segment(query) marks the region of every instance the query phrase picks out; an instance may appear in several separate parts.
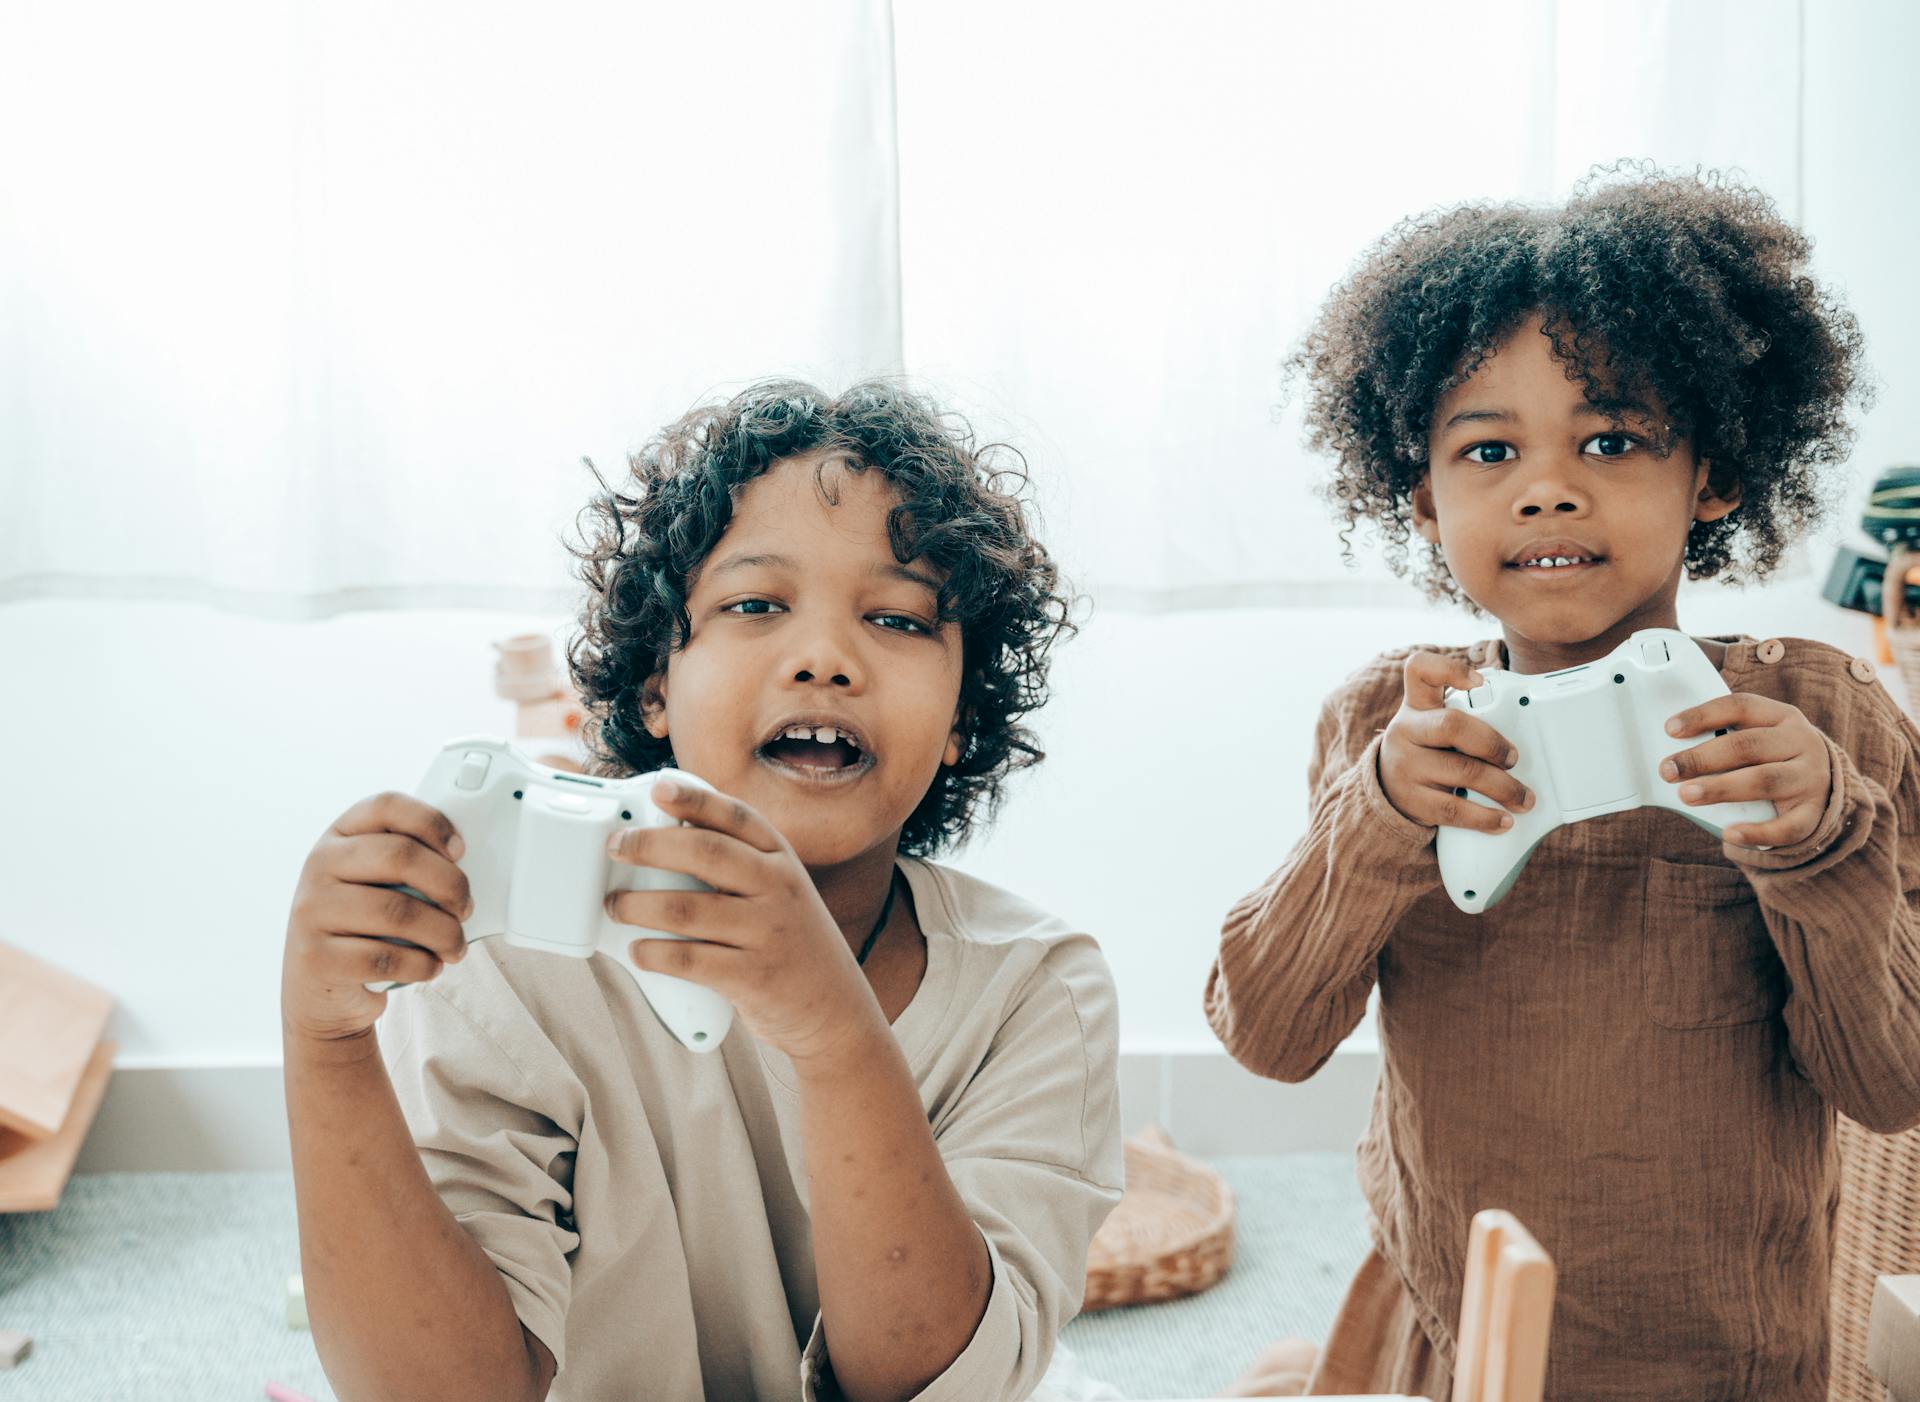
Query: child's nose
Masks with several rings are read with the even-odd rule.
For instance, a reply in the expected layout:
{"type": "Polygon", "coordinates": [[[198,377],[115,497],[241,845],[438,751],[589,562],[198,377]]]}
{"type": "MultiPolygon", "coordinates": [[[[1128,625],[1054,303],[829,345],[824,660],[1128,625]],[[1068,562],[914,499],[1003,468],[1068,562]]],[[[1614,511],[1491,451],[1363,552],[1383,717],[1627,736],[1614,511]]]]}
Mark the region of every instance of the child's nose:
{"type": "Polygon", "coordinates": [[[789,660],[789,674],[797,684],[823,683],[854,690],[863,685],[863,676],[850,643],[835,630],[815,627],[796,640],[796,647],[789,660]]]}
{"type": "Polygon", "coordinates": [[[1548,467],[1534,475],[1524,483],[1514,502],[1514,513],[1517,518],[1530,519],[1544,514],[1567,515],[1583,515],[1591,507],[1587,493],[1572,482],[1568,474],[1548,467]]]}

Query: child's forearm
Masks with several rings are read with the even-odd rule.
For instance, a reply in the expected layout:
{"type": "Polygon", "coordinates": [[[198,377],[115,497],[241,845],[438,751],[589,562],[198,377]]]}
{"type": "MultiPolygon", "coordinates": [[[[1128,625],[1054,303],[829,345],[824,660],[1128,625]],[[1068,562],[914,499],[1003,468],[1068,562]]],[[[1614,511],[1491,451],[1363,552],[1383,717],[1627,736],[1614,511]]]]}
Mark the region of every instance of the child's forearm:
{"type": "Polygon", "coordinates": [[[1431,831],[1393,810],[1378,782],[1375,744],[1318,798],[1306,833],[1280,870],[1233,907],[1224,921],[1220,947],[1204,993],[1209,1024],[1234,1058],[1262,1075],[1286,1081],[1304,1080],[1318,1069],[1362,1019],[1374,980],[1374,959],[1410,906],[1440,882],[1431,831]]]}
{"type": "Polygon", "coordinates": [[[877,1019],[874,1031],[832,1064],[796,1065],[802,1102],[801,1121],[817,1279],[828,1352],[839,1388],[849,1402],[913,1397],[964,1352],[985,1312],[993,1282],[986,1244],[946,1171],[905,1058],[886,1024],[877,1019]]]}
{"type": "Polygon", "coordinates": [[[330,1380],[342,1399],[543,1399],[554,1371],[547,1350],[522,1328],[493,1263],[439,1201],[405,1124],[372,1031],[353,1038],[323,1044],[289,1033],[285,1039],[285,1077],[306,1302],[315,1344],[330,1380]]]}
{"type": "Polygon", "coordinates": [[[1820,827],[1798,847],[1756,852],[1728,846],[1728,853],[1746,870],[1792,990],[1783,1011],[1796,1063],[1838,1109],[1876,1132],[1899,1132],[1920,1121],[1920,912],[1915,909],[1913,857],[1903,851],[1920,829],[1920,804],[1904,786],[1892,794],[1864,776],[1838,745],[1832,747],[1836,789],[1820,827]]]}

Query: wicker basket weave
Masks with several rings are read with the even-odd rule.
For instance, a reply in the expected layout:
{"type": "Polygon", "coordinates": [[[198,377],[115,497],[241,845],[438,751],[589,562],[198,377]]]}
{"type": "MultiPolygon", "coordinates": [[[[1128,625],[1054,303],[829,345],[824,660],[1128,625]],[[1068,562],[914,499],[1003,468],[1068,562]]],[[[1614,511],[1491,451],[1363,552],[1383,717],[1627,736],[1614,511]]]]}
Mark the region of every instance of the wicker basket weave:
{"type": "Polygon", "coordinates": [[[1903,694],[1900,698],[1910,717],[1920,711],[1920,626],[1909,624],[1903,615],[1898,621],[1890,620],[1886,632],[1887,643],[1901,682],[1903,694]]]}
{"type": "Polygon", "coordinates": [[[1203,1291],[1218,1281],[1232,1264],[1235,1199],[1224,1179],[1207,1165],[1174,1149],[1168,1136],[1154,1124],[1124,1141],[1126,1187],[1123,1196],[1090,1244],[1084,1311],[1170,1299],[1203,1291]]]}
{"type": "MultiPolygon", "coordinates": [[[[1830,1291],[1831,1356],[1830,1402],[1886,1402],[1887,1388],[1872,1378],[1865,1365],[1867,1328],[1876,1278],[1883,1274],[1920,1274],[1920,1128],[1889,1136],[1875,1135],[1842,1115],[1837,1129],[1841,1171],[1841,1199],[1835,1234],[1830,1291]]],[[[1895,572],[1890,568],[1887,588],[1890,608],[1886,641],[1904,690],[1904,703],[1911,714],[1920,703],[1920,629],[1900,605],[1895,572]]]]}
{"type": "Polygon", "coordinates": [[[1887,1388],[1873,1378],[1866,1368],[1866,1340],[1871,1302],[1878,1275],[1920,1273],[1920,1128],[1895,1135],[1876,1135],[1841,1115],[1838,1134],[1842,1181],[1840,1209],[1836,1224],[1830,1290],[1831,1357],[1829,1402],[1887,1402],[1887,1388]]]}

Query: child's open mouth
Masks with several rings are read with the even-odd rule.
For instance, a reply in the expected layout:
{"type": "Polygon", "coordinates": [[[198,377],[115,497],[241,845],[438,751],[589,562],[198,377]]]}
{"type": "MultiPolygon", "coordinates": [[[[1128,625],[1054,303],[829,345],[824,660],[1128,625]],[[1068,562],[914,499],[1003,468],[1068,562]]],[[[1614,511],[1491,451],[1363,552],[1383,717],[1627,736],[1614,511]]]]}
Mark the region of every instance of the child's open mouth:
{"type": "Polygon", "coordinates": [[[796,724],[787,726],[756,749],[756,758],[793,778],[810,783],[849,782],[873,766],[873,756],[858,735],[839,726],[823,724],[796,724]]]}
{"type": "Polygon", "coordinates": [[[1506,568],[1520,573],[1539,578],[1567,578],[1588,572],[1604,563],[1604,557],[1584,556],[1558,556],[1508,564],[1506,568]]]}

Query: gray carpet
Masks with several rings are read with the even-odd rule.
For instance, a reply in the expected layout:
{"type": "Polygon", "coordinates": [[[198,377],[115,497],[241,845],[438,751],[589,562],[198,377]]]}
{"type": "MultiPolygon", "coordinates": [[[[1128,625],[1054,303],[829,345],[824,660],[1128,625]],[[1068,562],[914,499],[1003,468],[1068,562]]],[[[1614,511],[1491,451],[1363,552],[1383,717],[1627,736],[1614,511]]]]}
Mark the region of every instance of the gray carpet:
{"type": "MultiPolygon", "coordinates": [[[[285,1328],[284,1281],[298,1266],[291,1180],[286,1174],[111,1174],[76,1177],[54,1213],[0,1216],[0,1327],[33,1335],[33,1352],[16,1370],[0,1371],[0,1402],[257,1402],[271,1379],[319,1401],[332,1398],[308,1336],[285,1328]]],[[[1258,1348],[1281,1334],[1323,1335],[1348,1276],[1365,1251],[1363,1213],[1348,1154],[1218,1159],[1239,1201],[1236,1267],[1219,1286],[1190,1300],[1088,1315],[1069,1326],[1064,1337],[1085,1371],[1133,1397],[1206,1396],[1231,1379],[1258,1348]]]]}

